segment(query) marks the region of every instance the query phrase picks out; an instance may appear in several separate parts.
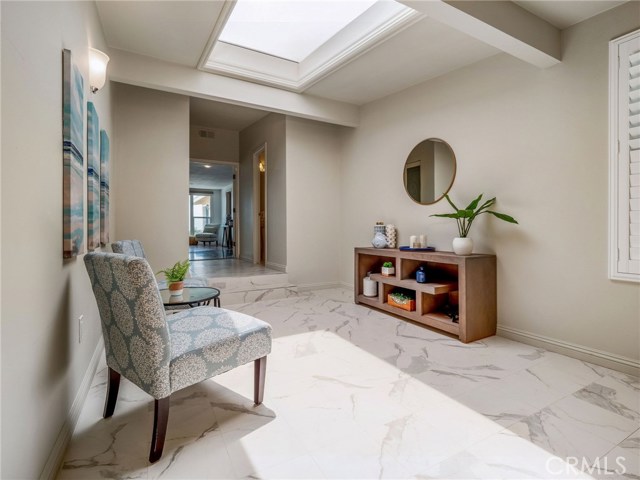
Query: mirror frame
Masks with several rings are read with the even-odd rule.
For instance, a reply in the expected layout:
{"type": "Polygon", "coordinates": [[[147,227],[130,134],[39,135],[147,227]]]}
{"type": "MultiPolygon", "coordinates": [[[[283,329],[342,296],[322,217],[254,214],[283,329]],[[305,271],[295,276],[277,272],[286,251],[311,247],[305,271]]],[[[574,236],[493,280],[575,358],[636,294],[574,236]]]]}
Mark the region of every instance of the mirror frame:
{"type": "Polygon", "coordinates": [[[454,150],[448,142],[436,137],[430,137],[421,141],[414,145],[407,156],[403,165],[402,176],[402,182],[407,196],[414,202],[419,205],[432,205],[442,200],[451,189],[456,178],[457,172],[457,159],[454,150]],[[407,164],[411,152],[419,145],[430,140],[444,143],[449,149],[454,161],[452,178],[447,188],[441,196],[437,198],[432,202],[423,203],[418,201],[411,196],[408,191],[405,179],[407,164]]]}

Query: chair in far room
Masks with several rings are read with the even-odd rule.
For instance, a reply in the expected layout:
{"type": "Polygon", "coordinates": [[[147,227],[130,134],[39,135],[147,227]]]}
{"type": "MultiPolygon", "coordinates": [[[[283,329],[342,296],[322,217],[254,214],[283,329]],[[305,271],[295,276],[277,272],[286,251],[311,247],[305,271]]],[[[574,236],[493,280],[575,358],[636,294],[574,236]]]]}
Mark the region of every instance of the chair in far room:
{"type": "MultiPolygon", "coordinates": [[[[112,243],[111,246],[113,253],[121,254],[138,257],[146,259],[146,256],[141,241],[137,240],[121,240],[112,243]]],[[[184,279],[184,287],[207,287],[208,283],[207,278],[201,277],[192,277],[184,279]]],[[[157,280],[159,290],[168,288],[166,281],[162,280],[157,280]]]]}
{"type": "Polygon", "coordinates": [[[247,363],[254,362],[254,401],[257,405],[263,402],[267,355],[271,352],[271,325],[246,314],[209,306],[197,307],[166,316],[152,270],[144,258],[111,253],[92,252],[85,255],[84,260],[100,314],[108,373],[107,392],[103,417],[108,418],[114,414],[121,376],[125,377],[154,398],[154,420],[149,459],[153,463],[162,456],[167,427],[171,394],[247,363]]]}
{"type": "Polygon", "coordinates": [[[217,246],[219,242],[218,240],[218,236],[220,228],[220,224],[208,224],[204,226],[202,233],[198,233],[194,236],[197,242],[203,242],[203,244],[209,243],[210,246],[213,241],[217,246]]]}

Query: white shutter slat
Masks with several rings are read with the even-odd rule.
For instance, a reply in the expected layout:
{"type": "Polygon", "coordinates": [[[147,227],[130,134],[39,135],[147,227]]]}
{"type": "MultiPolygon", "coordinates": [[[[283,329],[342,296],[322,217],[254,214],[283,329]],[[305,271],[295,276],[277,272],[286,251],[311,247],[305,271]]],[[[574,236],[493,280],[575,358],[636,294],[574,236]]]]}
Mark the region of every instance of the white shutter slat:
{"type": "Polygon", "coordinates": [[[610,163],[612,184],[610,205],[612,221],[610,235],[610,278],[636,281],[640,282],[640,30],[610,42],[610,94],[611,156],[610,163]]]}

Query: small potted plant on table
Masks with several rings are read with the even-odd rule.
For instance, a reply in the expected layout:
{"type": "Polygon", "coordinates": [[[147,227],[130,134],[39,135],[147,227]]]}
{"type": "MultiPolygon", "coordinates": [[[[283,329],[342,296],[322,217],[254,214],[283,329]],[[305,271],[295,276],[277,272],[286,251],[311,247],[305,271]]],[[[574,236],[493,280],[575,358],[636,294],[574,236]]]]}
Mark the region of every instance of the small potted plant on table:
{"type": "Polygon", "coordinates": [[[382,266],[381,273],[382,275],[387,277],[395,275],[395,269],[393,263],[389,261],[385,261],[382,266]]]}
{"type": "Polygon", "coordinates": [[[184,280],[191,264],[188,259],[183,262],[178,262],[172,267],[159,271],[158,274],[164,274],[170,291],[171,296],[178,296],[182,295],[184,286],[184,280]]]}

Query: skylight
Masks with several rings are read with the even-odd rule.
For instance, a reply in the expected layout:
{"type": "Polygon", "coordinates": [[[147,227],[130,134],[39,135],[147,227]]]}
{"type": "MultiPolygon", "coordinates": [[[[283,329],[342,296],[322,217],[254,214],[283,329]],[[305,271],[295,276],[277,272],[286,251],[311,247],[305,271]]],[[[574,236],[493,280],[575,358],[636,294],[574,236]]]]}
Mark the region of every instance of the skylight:
{"type": "Polygon", "coordinates": [[[197,67],[201,70],[300,93],[356,58],[362,53],[423,18],[423,14],[392,0],[237,0],[218,37],[197,67]]]}
{"type": "Polygon", "coordinates": [[[322,45],[375,4],[376,0],[238,0],[219,38],[223,42],[270,55],[295,62],[301,62],[322,45]]]}

